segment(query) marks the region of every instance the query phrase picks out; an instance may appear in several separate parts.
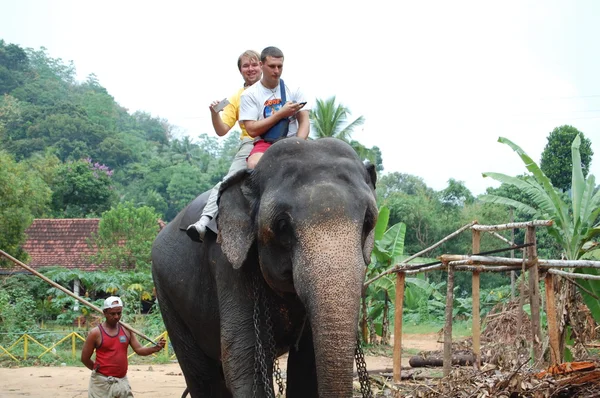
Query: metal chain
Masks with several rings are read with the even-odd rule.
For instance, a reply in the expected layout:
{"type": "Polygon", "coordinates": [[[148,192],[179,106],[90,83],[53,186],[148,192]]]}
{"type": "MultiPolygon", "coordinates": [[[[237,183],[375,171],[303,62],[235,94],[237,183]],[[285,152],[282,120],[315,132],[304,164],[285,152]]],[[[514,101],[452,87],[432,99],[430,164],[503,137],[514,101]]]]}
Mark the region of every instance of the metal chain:
{"type": "Polygon", "coordinates": [[[363,351],[359,334],[357,332],[357,338],[355,352],[355,357],[357,370],[361,391],[362,396],[365,398],[374,398],[371,389],[370,382],[363,351]]]}
{"type": "MultiPolygon", "coordinates": [[[[253,397],[257,396],[259,377],[262,379],[262,383],[264,387],[265,396],[268,398],[274,398],[274,392],[272,386],[272,379],[269,381],[269,373],[267,368],[266,357],[267,353],[263,345],[260,330],[260,311],[261,293],[259,286],[258,278],[254,277],[253,280],[253,292],[254,304],[253,319],[255,334],[254,376],[253,381],[253,397]]],[[[275,348],[267,347],[269,356],[274,349],[275,348]]],[[[270,334],[272,335],[272,330],[270,334]]]]}
{"type": "MultiPolygon", "coordinates": [[[[273,361],[273,374],[276,380],[278,387],[279,393],[276,397],[283,397],[285,392],[283,379],[276,354],[276,348],[273,330],[273,325],[269,305],[266,299],[264,301],[264,311],[266,328],[266,332],[268,340],[266,350],[262,343],[262,339],[260,329],[260,305],[262,296],[257,278],[253,278],[253,292],[254,304],[253,319],[256,341],[255,345],[253,390],[253,397],[256,398],[258,389],[259,377],[261,378],[265,393],[266,398],[274,398],[274,392],[272,386],[272,379],[270,382],[266,361],[268,354],[273,361]]],[[[363,398],[373,398],[370,382],[359,334],[357,333],[355,356],[357,371],[362,394],[363,398]]]]}
{"type": "Polygon", "coordinates": [[[269,301],[265,298],[264,302],[265,308],[265,314],[266,330],[269,341],[268,342],[269,353],[273,359],[273,374],[277,383],[279,392],[279,397],[284,397],[285,389],[283,383],[283,379],[279,365],[278,359],[276,353],[276,347],[274,335],[273,330],[273,326],[270,309],[269,301]]]}

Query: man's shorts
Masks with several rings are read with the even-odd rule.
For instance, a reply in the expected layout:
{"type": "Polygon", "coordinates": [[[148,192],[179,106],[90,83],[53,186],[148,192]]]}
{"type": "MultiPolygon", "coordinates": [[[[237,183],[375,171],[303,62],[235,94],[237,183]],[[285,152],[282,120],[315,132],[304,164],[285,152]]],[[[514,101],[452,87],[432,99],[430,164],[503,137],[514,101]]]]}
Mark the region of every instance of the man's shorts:
{"type": "Polygon", "coordinates": [[[256,153],[264,153],[272,144],[273,143],[268,143],[263,140],[259,140],[254,143],[254,146],[248,157],[249,157],[256,153]]]}

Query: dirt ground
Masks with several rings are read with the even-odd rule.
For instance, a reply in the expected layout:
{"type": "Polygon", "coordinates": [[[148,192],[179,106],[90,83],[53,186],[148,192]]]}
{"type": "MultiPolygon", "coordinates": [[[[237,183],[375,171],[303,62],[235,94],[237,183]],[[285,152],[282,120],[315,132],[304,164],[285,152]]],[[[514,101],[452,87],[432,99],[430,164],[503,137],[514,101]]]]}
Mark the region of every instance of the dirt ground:
{"type": "MultiPolygon", "coordinates": [[[[65,367],[44,367],[0,368],[0,398],[28,397],[82,398],[87,397],[87,389],[90,373],[85,367],[63,366],[65,367]]],[[[180,397],[185,388],[185,382],[178,363],[161,365],[129,365],[128,377],[134,394],[136,398],[180,397]]],[[[403,348],[431,351],[441,349],[442,345],[437,342],[437,335],[405,335],[403,337],[403,348]]],[[[367,368],[370,372],[391,372],[393,364],[391,357],[377,356],[366,356],[367,368]]],[[[402,366],[408,366],[409,355],[402,358],[402,366]]],[[[282,358],[279,363],[284,371],[286,361],[282,358]]]]}

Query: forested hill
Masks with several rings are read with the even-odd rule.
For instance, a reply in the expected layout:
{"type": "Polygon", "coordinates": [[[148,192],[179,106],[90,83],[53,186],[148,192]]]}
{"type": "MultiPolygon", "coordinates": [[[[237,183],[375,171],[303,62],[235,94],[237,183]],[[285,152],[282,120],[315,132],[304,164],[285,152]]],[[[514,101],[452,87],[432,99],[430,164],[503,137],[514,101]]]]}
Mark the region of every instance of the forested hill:
{"type": "MultiPolygon", "coordinates": [[[[153,207],[166,220],[172,219],[177,212],[198,194],[212,187],[227,171],[232,154],[236,149],[239,134],[233,132],[222,147],[213,135],[203,135],[193,142],[188,138],[177,139],[172,137],[173,127],[164,119],[142,112],[130,113],[111,96],[93,74],[83,82],[76,81],[75,65],[49,57],[44,48],[38,50],[28,49],[0,40],[0,170],[12,170],[23,175],[12,176],[31,194],[21,201],[32,201],[28,209],[18,209],[35,217],[97,217],[118,201],[133,201],[137,206],[145,204],[153,207]]],[[[1,196],[19,193],[14,183],[1,196]]],[[[7,201],[16,199],[0,197],[7,201]]]]}
{"type": "MultiPolygon", "coordinates": [[[[49,57],[45,49],[26,49],[0,40],[0,248],[19,257],[19,249],[25,238],[23,232],[35,218],[78,218],[99,217],[118,203],[132,202],[135,207],[151,206],[163,220],[168,221],[198,194],[212,188],[225,174],[239,143],[239,134],[232,132],[221,146],[212,130],[194,139],[173,137],[174,128],[165,119],[142,112],[130,113],[114,99],[92,74],[84,82],[76,81],[75,65],[49,57]]],[[[509,222],[509,213],[505,206],[479,203],[461,181],[450,179],[447,188],[441,191],[431,190],[420,177],[395,172],[379,176],[377,184],[378,204],[389,206],[391,226],[401,221],[406,224],[405,253],[415,253],[433,244],[472,220],[490,224],[509,222]]],[[[467,253],[470,249],[470,239],[466,237],[440,246],[432,256],[444,253],[467,253]]],[[[523,195],[501,186],[496,193],[515,199],[523,195]]],[[[335,100],[323,102],[323,110],[334,109],[335,100]]],[[[381,164],[380,151],[374,146],[376,164],[381,164]]],[[[516,213],[514,221],[527,220],[529,216],[516,213]]],[[[330,114],[346,113],[348,109],[339,107],[330,114]]],[[[482,251],[489,243],[482,242],[482,251]]],[[[329,121],[325,114],[323,122],[329,121]]]]}

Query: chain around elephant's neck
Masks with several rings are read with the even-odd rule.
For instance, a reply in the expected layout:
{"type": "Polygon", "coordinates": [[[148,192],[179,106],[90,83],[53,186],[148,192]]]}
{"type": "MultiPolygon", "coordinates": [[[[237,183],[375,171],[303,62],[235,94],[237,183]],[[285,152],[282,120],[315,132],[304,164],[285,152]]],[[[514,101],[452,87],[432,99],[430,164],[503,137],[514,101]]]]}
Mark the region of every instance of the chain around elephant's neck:
{"type": "MultiPolygon", "coordinates": [[[[252,281],[253,296],[254,300],[253,320],[255,332],[255,346],[254,367],[253,390],[253,398],[256,398],[258,386],[262,382],[264,389],[265,396],[268,398],[274,398],[274,393],[272,385],[272,379],[269,381],[269,374],[267,362],[267,355],[273,367],[271,372],[275,377],[278,387],[279,393],[276,397],[283,397],[285,392],[283,381],[276,354],[276,349],[269,303],[261,283],[259,277],[255,276],[252,281]],[[265,326],[261,334],[261,302],[263,307],[265,326]],[[266,333],[266,342],[262,339],[266,333]]],[[[361,345],[360,338],[357,333],[357,338],[355,350],[355,356],[357,371],[363,398],[373,398],[370,382],[363,351],[361,345]]]]}
{"type": "Polygon", "coordinates": [[[285,392],[281,372],[276,354],[276,349],[269,303],[261,283],[258,276],[255,276],[252,281],[254,303],[253,320],[255,332],[255,346],[254,367],[253,390],[253,398],[257,397],[257,390],[260,383],[264,385],[264,393],[267,398],[274,398],[274,393],[267,363],[267,357],[271,361],[272,373],[275,377],[278,385],[279,394],[278,397],[283,397],[285,392]],[[261,302],[264,314],[264,328],[261,328],[261,302]]]}
{"type": "Polygon", "coordinates": [[[374,398],[371,390],[370,381],[362,348],[361,343],[360,337],[357,332],[357,338],[355,352],[355,356],[357,371],[358,376],[361,389],[361,393],[364,398],[374,398]]]}

